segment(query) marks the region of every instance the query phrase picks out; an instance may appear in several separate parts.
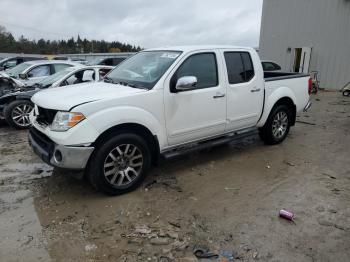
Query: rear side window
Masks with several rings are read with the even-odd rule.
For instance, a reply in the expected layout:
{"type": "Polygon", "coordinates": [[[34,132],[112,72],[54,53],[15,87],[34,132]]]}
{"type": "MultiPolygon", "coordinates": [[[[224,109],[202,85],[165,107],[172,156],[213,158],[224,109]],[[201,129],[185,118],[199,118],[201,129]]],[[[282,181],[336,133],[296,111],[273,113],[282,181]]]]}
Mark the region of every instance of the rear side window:
{"type": "Polygon", "coordinates": [[[53,64],[54,70],[55,74],[56,73],[64,69],[72,66],[73,65],[63,64],[53,64]]]}
{"type": "Polygon", "coordinates": [[[28,74],[29,77],[41,77],[50,75],[50,69],[49,65],[41,65],[39,66],[38,66],[32,69],[28,74]]]}
{"type": "Polygon", "coordinates": [[[252,61],[249,53],[245,52],[244,51],[241,55],[243,62],[245,77],[245,81],[247,82],[251,80],[254,76],[254,69],[252,61]]]}
{"type": "Polygon", "coordinates": [[[175,86],[178,79],[185,76],[195,76],[197,79],[197,84],[195,88],[196,89],[214,87],[218,85],[218,77],[217,68],[216,57],[214,53],[202,53],[193,55],[186,59],[183,63],[178,69],[174,77],[174,81],[171,82],[175,86]]]}
{"type": "Polygon", "coordinates": [[[226,63],[228,78],[230,84],[235,84],[247,82],[251,80],[254,76],[254,69],[251,58],[249,53],[245,52],[225,52],[224,54],[226,63]]]}

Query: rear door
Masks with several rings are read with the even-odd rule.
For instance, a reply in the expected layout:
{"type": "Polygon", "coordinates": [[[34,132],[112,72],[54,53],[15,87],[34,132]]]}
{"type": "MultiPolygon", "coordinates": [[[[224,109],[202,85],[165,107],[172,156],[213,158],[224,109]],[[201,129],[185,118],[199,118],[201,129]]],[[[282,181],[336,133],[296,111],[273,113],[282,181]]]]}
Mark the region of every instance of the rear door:
{"type": "Polygon", "coordinates": [[[173,145],[180,144],[224,133],[226,124],[226,88],[219,74],[221,65],[218,61],[218,53],[213,51],[203,52],[190,54],[185,57],[170,76],[170,80],[166,81],[164,89],[165,95],[165,109],[167,133],[169,145],[173,145]],[[174,91],[177,80],[185,76],[195,76],[198,81],[196,86],[192,89],[184,91],[174,91]]]}
{"type": "Polygon", "coordinates": [[[262,75],[259,78],[253,64],[252,55],[247,51],[224,51],[222,55],[224,56],[224,62],[226,69],[226,79],[225,83],[227,86],[227,122],[228,120],[226,131],[231,131],[254,126],[257,123],[262,111],[264,93],[262,75]]]}

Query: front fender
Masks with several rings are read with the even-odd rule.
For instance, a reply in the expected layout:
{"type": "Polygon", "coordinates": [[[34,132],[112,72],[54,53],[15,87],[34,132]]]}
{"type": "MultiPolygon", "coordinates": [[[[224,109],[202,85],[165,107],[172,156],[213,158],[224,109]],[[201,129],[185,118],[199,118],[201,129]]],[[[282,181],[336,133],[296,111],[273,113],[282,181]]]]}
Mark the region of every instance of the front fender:
{"type": "Polygon", "coordinates": [[[127,123],[139,124],[147,128],[152,134],[157,136],[160,144],[160,149],[162,149],[167,143],[166,133],[164,129],[165,123],[162,124],[162,120],[158,118],[154,115],[144,109],[131,106],[119,106],[117,107],[107,108],[87,116],[88,121],[93,125],[98,133],[101,134],[105,131],[115,126],[122,124],[129,124],[127,123]]]}
{"type": "Polygon", "coordinates": [[[270,91],[268,89],[265,99],[264,110],[262,115],[257,125],[258,127],[262,127],[265,123],[272,109],[277,102],[279,100],[286,97],[291,99],[293,102],[295,106],[296,102],[296,98],[295,95],[290,88],[286,87],[278,87],[280,88],[270,91]]]}

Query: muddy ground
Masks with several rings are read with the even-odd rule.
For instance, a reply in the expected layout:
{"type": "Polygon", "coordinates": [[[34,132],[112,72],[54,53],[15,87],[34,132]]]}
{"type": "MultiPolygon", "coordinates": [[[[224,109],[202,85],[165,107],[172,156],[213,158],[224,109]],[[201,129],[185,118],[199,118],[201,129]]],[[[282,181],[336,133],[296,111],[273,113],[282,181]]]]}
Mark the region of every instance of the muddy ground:
{"type": "Polygon", "coordinates": [[[350,251],[350,100],[337,93],[322,93],[313,97],[313,108],[298,117],[299,121],[283,144],[275,146],[265,146],[256,136],[241,142],[165,162],[152,170],[142,187],[126,195],[115,197],[109,197],[97,192],[86,181],[79,181],[58,172],[43,163],[33,154],[28,145],[26,131],[15,131],[5,126],[0,128],[0,261],[175,261],[197,261],[192,254],[193,246],[204,245],[213,252],[234,251],[235,261],[349,261],[350,251]],[[293,211],[296,216],[294,223],[278,217],[278,211],[282,208],[293,211]]]}

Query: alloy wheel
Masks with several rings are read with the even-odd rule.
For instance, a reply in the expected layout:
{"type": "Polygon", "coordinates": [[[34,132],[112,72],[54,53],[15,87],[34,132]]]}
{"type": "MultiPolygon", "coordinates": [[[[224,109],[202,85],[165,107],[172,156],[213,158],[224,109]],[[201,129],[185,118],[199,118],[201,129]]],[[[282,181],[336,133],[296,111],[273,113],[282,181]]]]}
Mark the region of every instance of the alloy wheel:
{"type": "Polygon", "coordinates": [[[286,112],[284,111],[279,111],[275,116],[273,120],[272,126],[272,130],[273,136],[277,139],[281,139],[285,134],[287,130],[288,126],[288,116],[286,112]]]}
{"type": "Polygon", "coordinates": [[[141,173],[143,165],[143,156],[141,150],[136,146],[132,144],[123,144],[114,148],[107,156],[105,160],[103,168],[105,177],[108,182],[115,187],[123,187],[128,185],[134,181],[141,173]]]}
{"type": "Polygon", "coordinates": [[[22,127],[26,127],[30,125],[30,120],[29,115],[33,108],[31,105],[25,104],[19,104],[12,110],[11,117],[15,124],[22,127]]]}

